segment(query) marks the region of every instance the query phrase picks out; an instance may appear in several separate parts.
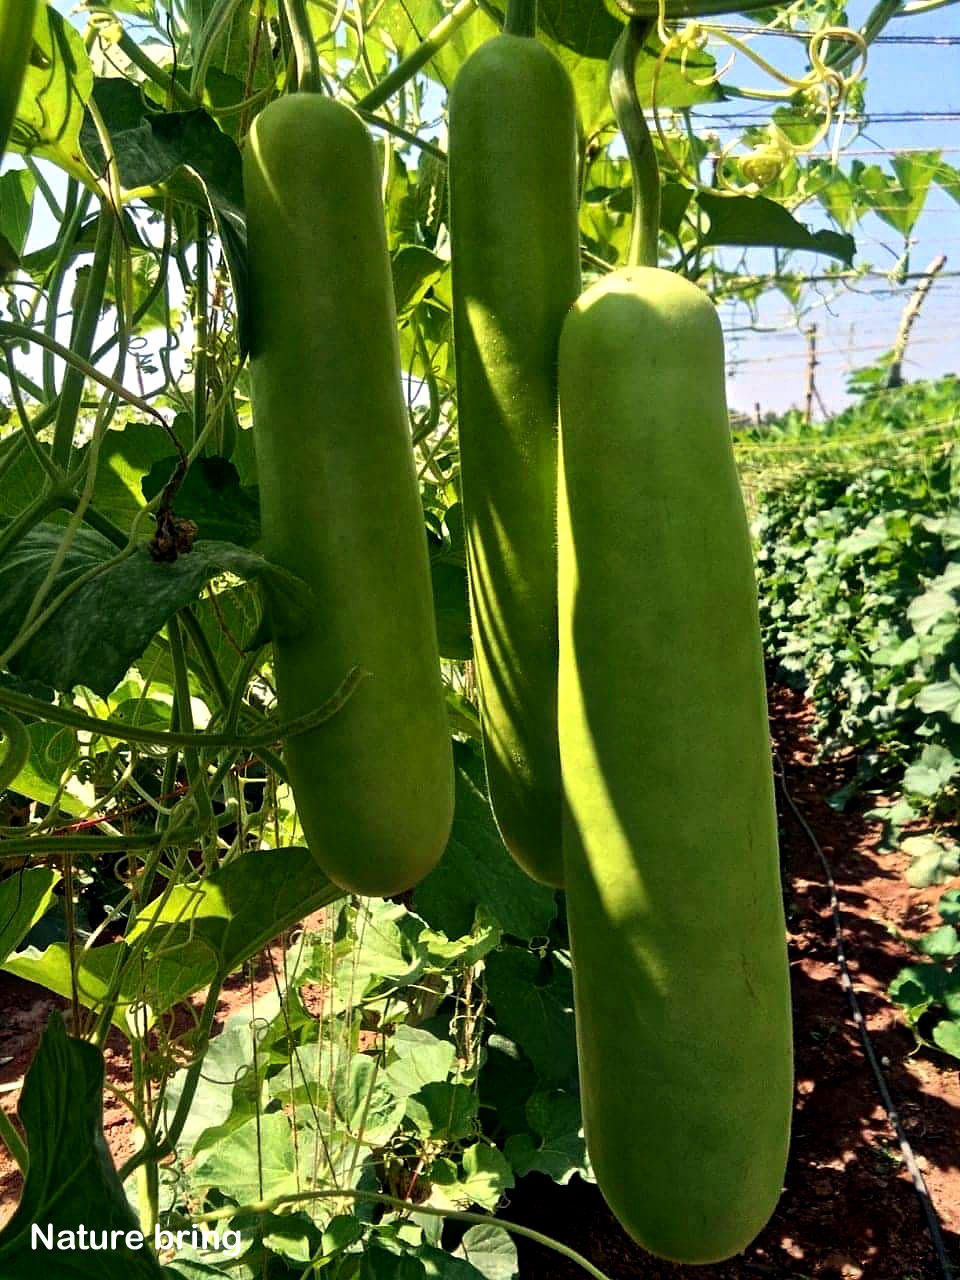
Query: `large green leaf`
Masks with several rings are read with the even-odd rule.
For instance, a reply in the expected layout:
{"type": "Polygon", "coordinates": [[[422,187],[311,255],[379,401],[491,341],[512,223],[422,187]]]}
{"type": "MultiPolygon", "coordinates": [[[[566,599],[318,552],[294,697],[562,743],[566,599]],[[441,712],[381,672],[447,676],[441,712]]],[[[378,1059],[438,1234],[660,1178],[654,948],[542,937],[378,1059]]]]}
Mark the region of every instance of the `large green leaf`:
{"type": "Polygon", "coordinates": [[[61,877],[57,872],[43,868],[21,869],[0,883],[0,965],[18,947],[34,924],[41,918],[50,904],[54,890],[61,877]]]}
{"type": "Polygon", "coordinates": [[[853,237],[829,230],[811,231],[782,206],[762,196],[737,196],[727,198],[705,192],[697,196],[697,202],[710,219],[710,227],[703,239],[703,245],[760,246],[816,252],[837,258],[851,266],[856,248],[853,237]]]}
{"type": "Polygon", "coordinates": [[[35,175],[24,169],[16,169],[0,175],[0,240],[5,240],[17,257],[21,256],[30,228],[33,210],[33,199],[36,183],[35,175]]]}
{"type": "Polygon", "coordinates": [[[34,30],[34,53],[24,79],[17,114],[10,141],[11,149],[29,153],[51,161],[85,183],[91,184],[91,176],[82,156],[79,137],[85,106],[93,87],[93,72],[80,32],[53,7],[43,4],[38,7],[34,30]]]}
{"type": "Polygon", "coordinates": [[[126,964],[117,993],[117,1004],[112,1017],[113,1024],[127,1036],[141,1036],[162,1012],[213,981],[217,972],[216,955],[203,940],[180,936],[175,939],[176,950],[169,954],[147,954],[130,965],[123,942],[113,942],[81,952],[74,967],[66,942],[53,943],[44,950],[29,947],[8,958],[1,968],[67,999],[72,997],[75,979],[79,1003],[88,1009],[98,1011],[103,1005],[112,987],[116,969],[126,964]]]}
{"type": "Polygon", "coordinates": [[[343,892],[324,875],[306,847],[251,850],[223,866],[195,885],[179,885],[162,901],[145,906],[128,938],[132,942],[150,929],[157,949],[168,950],[167,930],[157,927],[166,925],[193,938],[202,938],[217,956],[217,970],[222,977],[236,969],[272,939],[313,912],[343,896],[343,892]]]}
{"type": "Polygon", "coordinates": [[[454,939],[470,934],[480,905],[505,933],[527,940],[546,934],[556,913],[556,897],[554,891],[531,880],[509,856],[497,830],[484,787],[482,758],[477,747],[455,742],[456,806],[451,836],[441,862],[414,890],[415,909],[428,924],[454,939]]]}
{"type": "Polygon", "coordinates": [[[91,809],[96,804],[96,791],[92,784],[81,779],[76,770],[79,750],[75,731],[57,724],[39,721],[27,725],[32,749],[26,765],[11,783],[12,790],[51,807],[56,803],[57,809],[68,815],[78,815],[91,809]]]}
{"type": "Polygon", "coordinates": [[[487,989],[494,1011],[498,1033],[511,1039],[523,1049],[543,1080],[550,1085],[574,1093],[577,1089],[577,1060],[574,1024],[572,978],[568,967],[561,963],[556,953],[546,970],[538,957],[531,952],[511,946],[489,956],[486,965],[487,989]]]}
{"type": "MultiPolygon", "coordinates": [[[[56,571],[48,602],[70,587],[73,591],[51,618],[19,651],[9,665],[19,675],[65,691],[81,684],[107,697],[146,648],[153,636],[178,610],[193,602],[211,579],[226,572],[250,580],[269,580],[272,588],[279,588],[293,625],[301,614],[306,587],[258,555],[229,543],[202,540],[172,563],[156,562],[144,544],[120,558],[115,547],[97,531],[81,527],[56,571]]],[[[35,596],[55,561],[65,532],[60,526],[45,522],[32,529],[0,563],[0,649],[11,643],[21,627],[35,596]]]]}
{"type": "MultiPolygon", "coordinates": [[[[158,423],[131,421],[121,428],[106,432],[100,444],[93,501],[98,510],[120,528],[126,530],[145,504],[142,489],[143,478],[159,463],[170,457],[172,445],[170,437],[158,423]]],[[[182,446],[189,447],[191,442],[188,437],[189,419],[176,418],[173,429],[182,446]]],[[[78,462],[86,461],[88,454],[86,446],[79,454],[78,462]]],[[[167,475],[168,480],[174,469],[171,465],[167,475]]]]}
{"type": "MultiPolygon", "coordinates": [[[[275,936],[343,893],[322,874],[306,848],[250,850],[195,885],[178,885],[167,897],[145,907],[125,942],[113,942],[82,951],[76,963],[76,981],[80,1002],[89,1008],[98,1008],[106,998],[116,971],[120,968],[119,1002],[112,1021],[127,1034],[136,1033],[190,994],[231,973],[275,936]],[[143,943],[137,953],[130,953],[130,944],[143,943]]],[[[43,952],[31,947],[13,955],[0,967],[69,999],[73,989],[73,971],[66,943],[54,943],[43,952]]]]}
{"type": "Polygon", "coordinates": [[[95,1046],[67,1037],[61,1016],[54,1011],[27,1075],[18,1109],[26,1136],[30,1162],[19,1207],[0,1235],[0,1275],[8,1279],[48,1274],[63,1280],[153,1280],[163,1273],[151,1250],[125,1233],[139,1233],[139,1224],[125,1196],[105,1142],[102,1128],[103,1056],[95,1046]],[[115,1232],[106,1248],[91,1249],[83,1244],[79,1232],[90,1233],[115,1232]],[[53,1248],[35,1244],[31,1237],[34,1224],[53,1236],[53,1248]]]}

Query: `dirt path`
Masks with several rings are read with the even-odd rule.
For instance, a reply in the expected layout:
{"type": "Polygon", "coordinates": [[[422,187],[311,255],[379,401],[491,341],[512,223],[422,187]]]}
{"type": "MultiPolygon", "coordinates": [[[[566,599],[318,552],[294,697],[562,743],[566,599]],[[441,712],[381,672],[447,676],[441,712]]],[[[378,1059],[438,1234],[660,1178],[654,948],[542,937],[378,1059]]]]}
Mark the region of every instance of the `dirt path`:
{"type": "MultiPolygon", "coordinates": [[[[802,828],[779,795],[795,1015],[797,1098],[791,1154],[784,1195],[768,1228],[744,1256],[716,1267],[680,1268],[651,1258],[625,1237],[594,1188],[575,1180],[564,1189],[535,1174],[513,1192],[502,1216],[531,1225],[579,1249],[614,1280],[683,1277],[714,1280],[768,1276],[792,1280],[940,1280],[919,1203],[883,1109],[838,979],[832,922],[822,868],[802,828]]],[[[840,898],[850,970],[875,1044],[941,1221],[953,1263],[960,1266],[960,1072],[948,1056],[919,1053],[882,993],[899,968],[910,961],[910,950],[887,931],[887,923],[916,937],[941,890],[911,891],[902,877],[906,858],[875,853],[880,830],[855,811],[837,815],[824,800],[851,776],[853,761],[815,766],[809,712],[799,695],[777,688],[771,694],[771,724],[791,795],[817,835],[832,866],[840,898]]],[[[0,1088],[23,1073],[51,1007],[64,1005],[37,988],[0,974],[0,1088]]],[[[583,1272],[552,1253],[520,1241],[521,1280],[582,1280],[583,1272]]],[[[130,1154],[130,1125],[118,1104],[110,1103],[105,1114],[106,1139],[118,1163],[130,1154]]],[[[10,1215],[19,1193],[19,1178],[4,1150],[0,1150],[0,1222],[10,1215]]],[[[249,999],[249,987],[240,980],[222,998],[220,1020],[249,999]]],[[[120,1040],[108,1049],[108,1072],[120,1082],[127,1067],[120,1040]]],[[[16,1094],[0,1091],[0,1105],[12,1112],[16,1094]]],[[[256,983],[258,993],[273,988],[268,971],[256,983]]]]}

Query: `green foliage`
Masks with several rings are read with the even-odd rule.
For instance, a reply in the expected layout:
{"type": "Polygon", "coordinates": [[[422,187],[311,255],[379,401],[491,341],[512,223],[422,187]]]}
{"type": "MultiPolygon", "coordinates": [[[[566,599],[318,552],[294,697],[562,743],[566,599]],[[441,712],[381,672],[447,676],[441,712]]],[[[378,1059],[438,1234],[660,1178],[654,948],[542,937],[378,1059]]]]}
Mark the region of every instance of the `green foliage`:
{"type": "MultiPolygon", "coordinates": [[[[217,1225],[239,1231],[240,1258],[187,1244],[162,1268],[151,1251],[58,1255],[46,1269],[82,1278],[300,1275],[313,1263],[332,1280],[514,1280],[516,1246],[497,1226],[472,1227],[461,1237],[415,1205],[494,1207],[524,1173],[590,1178],[577,1094],[570,963],[556,894],[523,876],[504,850],[486,795],[473,674],[457,440],[446,153],[440,101],[468,55],[497,31],[498,5],[481,5],[374,114],[398,329],[427,533],[457,785],[453,835],[440,866],[400,902],[341,901],[304,847],[279,745],[172,749],[120,736],[127,730],[217,732],[240,743],[276,724],[273,661],[262,640],[260,586],[268,580],[283,624],[296,629],[306,607],[302,589],[262,558],[246,347],[248,293],[241,151],[256,114],[289,84],[289,33],[276,0],[114,1],[81,5],[89,32],[42,3],[9,144],[17,167],[0,176],[0,379],[0,692],[34,699],[0,744],[18,770],[0,801],[0,953],[6,967],[77,1004],[71,1039],[54,1018],[28,1075],[19,1110],[31,1161],[22,1206],[0,1237],[0,1275],[32,1275],[39,1264],[23,1244],[30,1222],[136,1225],[130,1206],[175,1231],[201,1210],[237,1210],[217,1225]],[[127,1038],[142,1165],[114,1172],[101,1139],[102,1041],[112,1026],[127,1038]],[[285,945],[283,990],[211,1035],[219,986],[280,934],[285,945]],[[52,334],[113,380],[109,389],[87,378],[77,415],[63,410],[66,361],[43,345],[52,334]],[[197,540],[161,564],[149,552],[165,492],[177,521],[195,523],[197,540]],[[244,1205],[268,1195],[326,1192],[339,1188],[411,1197],[405,1214],[363,1199],[306,1198],[255,1213],[244,1205]],[[70,878],[30,864],[32,839],[43,859],[70,853],[70,878]],[[110,737],[62,722],[79,711],[111,722],[110,737]],[[319,907],[328,909],[318,932],[288,932],[319,907]],[[30,228],[53,222],[57,236],[37,248],[30,228]]],[[[777,484],[764,501],[768,639],[798,679],[802,668],[823,714],[828,745],[860,749],[864,784],[904,790],[882,813],[891,838],[917,817],[947,824],[956,814],[960,674],[948,657],[960,616],[960,520],[948,495],[960,465],[947,451],[915,448],[957,405],[953,384],[884,396],[882,371],[862,377],[863,409],[811,435],[791,420],[776,428],[778,455],[800,481],[793,506],[777,484]],[[869,475],[857,470],[870,433],[883,436],[869,475]],[[803,470],[814,445],[818,479],[803,470]]],[[[697,106],[724,100],[714,56],[693,47],[662,60],[655,89],[679,171],[663,152],[663,259],[695,277],[708,269],[747,299],[765,288],[724,273],[715,246],[776,246],[783,291],[802,296],[781,278],[813,251],[850,263],[856,224],[872,210],[911,236],[933,185],[960,200],[960,175],[935,153],[895,158],[888,168],[793,158],[762,197],[719,200],[700,190],[720,144],[698,127],[697,106]],[[807,228],[794,212],[815,199],[821,220],[807,228]],[[689,135],[667,113],[692,109],[689,135]]],[[[541,37],[572,77],[583,134],[582,244],[591,269],[623,260],[629,233],[629,173],[615,142],[605,78],[622,17],[601,1],[541,0],[541,37]]],[[[451,14],[447,0],[366,0],[342,10],[310,1],[307,9],[325,82],[342,100],[361,100],[451,14]]],[[[948,1005],[957,926],[948,893],[918,969],[917,1027],[951,1053],[957,1026],[948,1005]]],[[[936,885],[956,870],[956,848],[939,837],[912,837],[912,881],[936,885]]],[[[843,19],[839,5],[813,0],[789,11],[796,31],[843,19]]],[[[650,107],[661,45],[652,32],[637,64],[638,93],[650,107]]],[[[810,135],[806,109],[794,103],[776,114],[794,141],[810,135]]],[[[746,472],[768,472],[765,438],[745,441],[746,472]]],[[[846,120],[865,121],[859,89],[846,120]]]]}
{"type": "MultiPolygon", "coordinates": [[[[960,819],[960,679],[955,659],[960,628],[960,510],[956,498],[960,461],[957,410],[960,394],[955,377],[887,392],[878,389],[879,378],[863,377],[863,400],[823,426],[808,427],[793,416],[772,427],[748,432],[741,441],[740,462],[758,492],[756,522],[761,616],[767,652],[792,684],[805,689],[817,713],[817,737],[826,756],[854,748],[857,764],[853,779],[830,800],[839,809],[860,793],[879,793],[893,801],[872,808],[866,816],[884,823],[884,845],[912,856],[905,878],[916,889],[941,884],[959,874],[960,856],[952,836],[960,819]],[[933,833],[899,839],[903,827],[926,822],[933,833]]],[[[954,926],[957,890],[949,890],[939,902],[944,925],[927,934],[917,947],[928,963],[900,971],[889,993],[919,1038],[960,1058],[960,1026],[954,962],[960,948],[954,926]]]]}
{"type": "MultiPolygon", "coordinates": [[[[898,973],[889,988],[890,997],[902,1010],[905,1018],[920,1043],[936,1046],[953,1057],[960,1058],[960,970],[956,965],[960,944],[956,926],[960,919],[960,888],[945,891],[938,904],[938,912],[943,924],[924,936],[916,948],[929,962],[906,967],[898,973]]],[[[954,864],[953,875],[958,870],[954,864]]]]}
{"type": "Polygon", "coordinates": [[[102,1254],[60,1242],[60,1233],[100,1232],[117,1232],[111,1249],[113,1273],[144,1280],[162,1275],[159,1265],[150,1247],[128,1247],[125,1234],[139,1229],[108,1152],[102,1130],[103,1055],[93,1046],[67,1037],[61,1016],[54,1012],[27,1075],[18,1110],[29,1146],[30,1163],[19,1207],[0,1233],[0,1275],[28,1276],[42,1258],[56,1273],[74,1280],[92,1280],[103,1275],[102,1254]],[[47,1232],[53,1229],[54,1248],[37,1247],[30,1236],[33,1223],[47,1232]]]}
{"type": "Polygon", "coordinates": [[[826,753],[857,748],[859,772],[850,787],[834,799],[841,806],[866,785],[904,792],[914,812],[949,820],[959,816],[953,779],[960,754],[953,659],[960,622],[960,515],[955,498],[960,452],[956,439],[957,383],[951,377],[936,385],[918,384],[863,401],[823,427],[804,428],[793,418],[769,430],[759,428],[743,437],[739,457],[759,495],[756,516],[761,614],[766,650],[793,683],[805,688],[818,715],[818,736],[826,753]]]}

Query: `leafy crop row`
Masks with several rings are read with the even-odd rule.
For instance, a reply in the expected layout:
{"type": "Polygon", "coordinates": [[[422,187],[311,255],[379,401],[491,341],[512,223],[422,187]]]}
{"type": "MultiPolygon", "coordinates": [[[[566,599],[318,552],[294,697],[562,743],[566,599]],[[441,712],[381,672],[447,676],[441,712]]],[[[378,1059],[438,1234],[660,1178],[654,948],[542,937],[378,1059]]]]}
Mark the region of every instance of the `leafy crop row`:
{"type": "MultiPolygon", "coordinates": [[[[885,849],[899,847],[914,856],[906,877],[915,888],[943,882],[960,869],[953,837],[960,822],[960,398],[960,383],[954,377],[880,393],[863,377],[866,394],[854,406],[823,425],[809,426],[793,414],[776,425],[740,435],[740,462],[757,495],[755,515],[762,628],[766,652],[791,685],[804,689],[815,710],[817,738],[826,757],[854,749],[855,776],[829,800],[839,810],[860,794],[881,800],[867,815],[885,823],[885,849]],[[906,826],[915,833],[901,841],[906,826]]],[[[960,970],[954,978],[952,965],[960,949],[952,908],[944,898],[941,925],[916,946],[930,962],[902,971],[890,992],[918,1033],[960,1057],[960,970]]]]}

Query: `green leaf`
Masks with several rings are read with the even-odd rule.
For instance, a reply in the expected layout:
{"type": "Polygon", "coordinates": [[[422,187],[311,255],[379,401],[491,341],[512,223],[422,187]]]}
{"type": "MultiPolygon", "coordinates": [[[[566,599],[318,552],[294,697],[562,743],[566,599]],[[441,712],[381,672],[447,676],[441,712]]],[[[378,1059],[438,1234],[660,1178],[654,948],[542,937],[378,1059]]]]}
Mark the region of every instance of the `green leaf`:
{"type": "Polygon", "coordinates": [[[290,1121],[281,1110],[262,1114],[233,1131],[225,1138],[202,1151],[191,1169],[191,1182],[198,1188],[221,1188],[243,1203],[297,1192],[301,1188],[295,1167],[290,1121]]]}
{"type": "Polygon", "coordinates": [[[956,201],[960,204],[960,170],[942,161],[934,174],[934,181],[956,201]]]}
{"type": "MultiPolygon", "coordinates": [[[[133,421],[125,424],[122,429],[111,429],[105,433],[99,448],[93,501],[98,510],[120,528],[126,530],[144,506],[142,487],[143,479],[157,463],[170,458],[171,438],[158,424],[133,421]]],[[[171,428],[182,446],[189,448],[192,424],[188,418],[179,416],[171,428]]],[[[83,464],[88,461],[88,446],[84,446],[78,453],[78,463],[83,464]]],[[[168,480],[172,471],[172,465],[167,474],[168,480]]]]}
{"type": "Polygon", "coordinates": [[[483,1143],[476,1143],[465,1150],[462,1157],[463,1175],[459,1182],[459,1191],[469,1200],[488,1208],[493,1209],[503,1194],[516,1184],[507,1159],[496,1147],[483,1143]]]}
{"type": "MultiPolygon", "coordinates": [[[[249,547],[260,539],[259,495],[241,485],[239,474],[232,461],[219,457],[195,459],[177,492],[174,507],[178,517],[192,520],[197,524],[200,538],[218,540],[249,547]]],[[[176,456],[168,456],[155,463],[141,481],[143,495],[149,502],[166,487],[178,464],[176,456]]]]}
{"type": "Polygon", "coordinates": [[[18,947],[36,922],[45,914],[52,900],[53,892],[61,877],[56,871],[41,868],[19,870],[0,883],[0,965],[18,947]]]}
{"type": "Polygon", "coordinates": [[[517,1280],[519,1274],[516,1245],[508,1232],[494,1225],[476,1225],[468,1229],[455,1252],[455,1256],[464,1258],[487,1280],[517,1280]]]}
{"type": "Polygon", "coordinates": [[[956,1058],[960,1058],[960,1024],[953,1020],[942,1020],[934,1026],[932,1033],[932,1039],[939,1047],[956,1058]]]}
{"type": "Polygon", "coordinates": [[[931,589],[913,599],[907,609],[906,616],[914,631],[920,635],[928,634],[937,624],[945,620],[956,620],[958,612],[958,604],[953,595],[945,591],[931,589]]]}
{"type": "Polygon", "coordinates": [[[955,980],[940,964],[930,963],[921,965],[908,966],[900,970],[888,988],[888,994],[893,1002],[908,1010],[911,1020],[915,1022],[931,1005],[945,1003],[960,982],[960,974],[955,980]]]}
{"type": "Polygon", "coordinates": [[[27,764],[11,784],[11,789],[49,806],[56,804],[57,809],[66,815],[77,815],[87,811],[96,804],[96,791],[92,785],[80,780],[75,768],[79,755],[76,733],[64,726],[43,722],[34,722],[27,727],[31,742],[31,753],[27,764]],[[61,789],[61,780],[66,775],[66,785],[61,789]]]}
{"type": "Polygon", "coordinates": [[[93,87],[93,73],[81,33],[52,6],[39,5],[34,27],[34,52],[25,76],[10,142],[10,148],[49,160],[89,185],[92,178],[82,157],[79,137],[85,106],[93,87]]]}
{"type": "MultiPolygon", "coordinates": [[[[131,1037],[142,1035],[145,1028],[153,1025],[160,1013],[211,982],[216,974],[216,957],[200,939],[185,940],[174,955],[158,955],[128,967],[121,980],[112,1021],[123,1033],[131,1037]]],[[[69,949],[66,943],[55,942],[42,951],[31,946],[9,957],[0,968],[70,999],[75,985],[69,949]]],[[[125,943],[115,941],[81,952],[76,971],[76,985],[80,1004],[97,1011],[104,1002],[111,987],[116,967],[125,962],[125,943]]]]}
{"type": "Polygon", "coordinates": [[[163,1274],[150,1248],[128,1246],[124,1233],[139,1231],[139,1224],[127,1201],[103,1137],[102,1120],[104,1065],[102,1053],[90,1044],[68,1038],[60,1014],[54,1010],[26,1077],[18,1111],[26,1136],[30,1161],[19,1206],[0,1234],[0,1275],[10,1277],[46,1274],[67,1280],[148,1280],[163,1274]],[[110,1248],[102,1252],[84,1249],[58,1233],[79,1233],[81,1228],[88,1232],[117,1231],[110,1248]],[[65,1249],[34,1247],[30,1237],[33,1223],[54,1232],[55,1241],[65,1243],[65,1249]]]}
{"type": "MultiPolygon", "coordinates": [[[[120,183],[129,198],[165,193],[202,209],[209,209],[215,223],[233,283],[241,350],[246,352],[246,227],[240,149],[204,109],[162,113],[149,110],[137,85],[123,78],[97,78],[92,95],[109,133],[120,183]]],[[[106,161],[96,128],[88,112],[84,120],[79,142],[92,171],[103,173],[106,161]]]]}
{"type": "Polygon", "coordinates": [[[545,966],[534,953],[510,946],[489,956],[486,963],[487,992],[493,1005],[498,1032],[512,1040],[522,1048],[544,1082],[573,1093],[577,1090],[577,1060],[574,1024],[572,978],[569,970],[554,951],[550,966],[545,966]]]}
{"type": "Polygon", "coordinates": [[[948,680],[927,685],[916,696],[916,707],[927,714],[945,714],[951,722],[960,724],[960,671],[951,663],[948,680]]]}
{"type": "MultiPolygon", "coordinates": [[[[421,1245],[416,1251],[416,1255],[423,1265],[427,1280],[484,1280],[483,1273],[459,1256],[454,1256],[430,1245],[421,1245]]],[[[414,1219],[416,1215],[412,1214],[410,1218],[414,1219]]]]}
{"type": "Polygon", "coordinates": [[[951,752],[945,747],[932,743],[924,748],[919,761],[907,768],[904,775],[904,791],[932,798],[945,788],[956,774],[960,765],[951,752]]]}
{"type": "Polygon", "coordinates": [[[426,952],[417,945],[416,938],[422,925],[400,904],[380,899],[370,899],[361,907],[347,906],[341,916],[338,940],[344,943],[346,955],[337,955],[331,965],[330,947],[317,948],[314,953],[317,959],[312,977],[330,987],[328,1013],[338,1013],[373,997],[380,988],[406,988],[418,982],[423,975],[426,961],[426,952]]]}
{"type": "Polygon", "coordinates": [[[467,1138],[475,1132],[478,1110],[478,1097],[471,1087],[443,1080],[425,1084],[418,1091],[407,1098],[405,1114],[422,1137],[447,1143],[467,1138]]]}
{"type": "Polygon", "coordinates": [[[697,202],[710,218],[710,227],[703,241],[704,245],[762,246],[822,253],[840,260],[851,267],[857,247],[851,236],[827,230],[812,232],[781,205],[761,196],[739,196],[726,198],[704,192],[696,196],[697,202]]]}
{"type": "Polygon", "coordinates": [[[400,1025],[391,1039],[387,1064],[384,1073],[385,1080],[398,1097],[407,1097],[417,1093],[426,1085],[446,1080],[454,1069],[455,1059],[454,1045],[449,1040],[441,1040],[422,1028],[400,1025]]]}
{"type": "MultiPolygon", "coordinates": [[[[154,635],[178,610],[191,603],[212,578],[228,572],[245,579],[264,580],[282,591],[284,599],[299,620],[305,589],[299,581],[250,551],[223,542],[201,541],[172,563],[154,561],[145,544],[122,558],[109,540],[90,528],[81,528],[61,561],[47,600],[52,601],[63,591],[90,575],[10,662],[11,669],[25,678],[37,680],[64,691],[82,684],[105,698],[120,682],[154,635]],[[117,616],[123,616],[123,627],[117,627],[117,616]]],[[[0,650],[12,641],[58,553],[65,530],[46,521],[30,531],[0,563],[0,650]]]]}
{"type": "Polygon", "coordinates": [[[915,837],[903,842],[903,851],[911,854],[913,859],[905,874],[906,881],[914,888],[924,888],[941,883],[960,872],[960,852],[954,847],[947,847],[931,837],[915,837]]]}
{"type": "Polygon", "coordinates": [[[165,898],[143,907],[127,940],[132,943],[149,930],[152,948],[176,955],[176,944],[187,939],[202,939],[216,957],[220,976],[233,972],[274,938],[316,910],[337,900],[344,893],[324,875],[306,847],[283,848],[251,850],[221,867],[197,884],[176,886],[165,898]]]}
{"type": "Polygon", "coordinates": [[[4,236],[18,258],[22,253],[30,228],[33,209],[33,200],[36,183],[35,176],[26,169],[10,170],[0,176],[0,235],[4,236]]]}
{"type": "Polygon", "coordinates": [[[539,29],[556,43],[583,57],[607,61],[623,27],[606,9],[601,0],[540,0],[537,17],[539,29]]]}
{"type": "Polygon", "coordinates": [[[421,1260],[409,1253],[398,1253],[371,1243],[364,1252],[357,1280],[426,1280],[427,1273],[421,1260]]]}
{"type": "Polygon", "coordinates": [[[954,889],[944,892],[937,905],[938,913],[945,922],[956,924],[960,923],[960,889],[954,889]]]}
{"type": "Polygon", "coordinates": [[[861,200],[865,195],[867,204],[876,215],[906,237],[911,233],[924,207],[930,184],[941,170],[940,152],[896,155],[892,160],[895,177],[891,177],[875,166],[866,166],[855,160],[851,173],[852,180],[861,192],[861,200]]]}
{"type": "MultiPolygon", "coordinates": [[[[272,1014],[279,1018],[279,998],[270,996],[257,1000],[255,1007],[239,1010],[230,1016],[223,1030],[210,1040],[203,1057],[203,1066],[186,1122],[177,1145],[182,1158],[189,1157],[228,1138],[233,1131],[254,1118],[264,1104],[263,1083],[269,1063],[265,1055],[260,1055],[254,1071],[254,1051],[268,1036],[268,1020],[272,1014]]],[[[188,1069],[184,1068],[167,1082],[163,1100],[163,1114],[166,1125],[172,1121],[181,1097],[188,1069]]]]}
{"type": "Polygon", "coordinates": [[[416,305],[449,267],[449,264],[425,247],[418,245],[404,245],[391,259],[397,314],[401,315],[416,305]]]}
{"type": "Polygon", "coordinates": [[[526,1116],[531,1133],[511,1135],[506,1142],[504,1150],[517,1174],[521,1176],[534,1171],[544,1173],[560,1184],[566,1184],[575,1173],[591,1181],[593,1177],[583,1133],[580,1103],[577,1097],[563,1092],[539,1090],[531,1095],[526,1104],[526,1116]]]}
{"type": "Polygon", "coordinates": [[[415,909],[429,925],[453,939],[469,935],[474,926],[477,907],[482,904],[489,918],[496,921],[504,933],[526,940],[545,935],[556,914],[556,892],[531,880],[509,856],[497,830],[485,791],[482,758],[475,746],[455,742],[456,806],[451,836],[442,861],[414,890],[415,909]]]}
{"type": "Polygon", "coordinates": [[[960,954],[960,938],[953,924],[945,924],[923,937],[918,945],[921,953],[935,960],[946,960],[960,954]]]}
{"type": "Polygon", "coordinates": [[[429,534],[430,562],[439,650],[441,656],[449,659],[470,660],[473,655],[466,563],[459,562],[449,554],[435,536],[429,534]]]}

